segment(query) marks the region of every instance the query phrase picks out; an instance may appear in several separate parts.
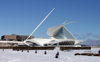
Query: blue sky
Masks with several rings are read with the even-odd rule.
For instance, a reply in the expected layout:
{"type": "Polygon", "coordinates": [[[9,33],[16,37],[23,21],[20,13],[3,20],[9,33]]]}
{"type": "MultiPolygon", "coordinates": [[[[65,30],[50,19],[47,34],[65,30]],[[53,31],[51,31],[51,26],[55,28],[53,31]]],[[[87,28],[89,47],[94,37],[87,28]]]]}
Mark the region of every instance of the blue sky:
{"type": "Polygon", "coordinates": [[[82,40],[86,40],[90,39],[95,40],[100,40],[100,8],[100,0],[0,0],[0,36],[5,35],[17,34],[18,35],[29,35],[36,27],[44,18],[54,7],[55,9],[50,15],[44,22],[36,31],[33,35],[34,36],[37,38],[42,37],[48,38],[47,33],[47,29],[50,27],[56,26],[61,24],[65,21],[67,20],[67,22],[76,21],[78,22],[72,24],[66,25],[66,27],[77,39],[82,40]],[[91,34],[89,37],[88,34],[91,34]],[[85,39],[83,38],[84,36],[85,38],[85,39]]]}

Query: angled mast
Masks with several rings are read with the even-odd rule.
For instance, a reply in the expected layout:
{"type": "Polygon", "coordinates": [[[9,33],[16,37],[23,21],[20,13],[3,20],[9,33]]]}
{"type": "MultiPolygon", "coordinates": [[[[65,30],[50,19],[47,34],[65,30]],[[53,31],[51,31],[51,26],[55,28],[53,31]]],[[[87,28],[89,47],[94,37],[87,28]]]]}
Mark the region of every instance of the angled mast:
{"type": "Polygon", "coordinates": [[[26,40],[29,38],[30,38],[30,37],[39,27],[46,19],[52,12],[55,8],[53,8],[49,13],[41,22],[33,31],[28,37],[26,40]]]}

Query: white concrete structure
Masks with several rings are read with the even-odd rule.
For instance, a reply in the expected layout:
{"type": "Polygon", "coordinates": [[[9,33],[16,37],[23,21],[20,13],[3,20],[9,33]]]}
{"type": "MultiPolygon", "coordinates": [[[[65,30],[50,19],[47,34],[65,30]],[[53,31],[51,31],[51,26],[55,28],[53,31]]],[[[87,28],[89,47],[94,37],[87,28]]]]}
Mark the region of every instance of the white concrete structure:
{"type": "MultiPolygon", "coordinates": [[[[69,23],[65,23],[61,24],[61,25],[49,28],[47,32],[48,35],[52,37],[47,39],[43,38],[39,38],[29,39],[25,40],[25,44],[29,45],[30,46],[70,46],[68,45],[73,46],[77,46],[75,45],[79,43],[82,42],[82,41],[76,39],[68,30],[68,29],[65,28],[65,25],[70,24],[69,23]]],[[[69,22],[71,23],[75,23],[73,22],[69,22]]]]}

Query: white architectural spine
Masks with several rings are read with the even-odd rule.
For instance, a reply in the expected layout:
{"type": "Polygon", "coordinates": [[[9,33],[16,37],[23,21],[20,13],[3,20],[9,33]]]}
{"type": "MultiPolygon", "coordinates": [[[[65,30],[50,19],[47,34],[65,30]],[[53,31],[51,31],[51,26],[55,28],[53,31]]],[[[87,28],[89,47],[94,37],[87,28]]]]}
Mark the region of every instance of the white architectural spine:
{"type": "Polygon", "coordinates": [[[49,13],[41,22],[33,31],[28,37],[26,40],[29,38],[30,38],[30,37],[39,27],[46,19],[52,12],[55,8],[53,8],[49,13]]]}

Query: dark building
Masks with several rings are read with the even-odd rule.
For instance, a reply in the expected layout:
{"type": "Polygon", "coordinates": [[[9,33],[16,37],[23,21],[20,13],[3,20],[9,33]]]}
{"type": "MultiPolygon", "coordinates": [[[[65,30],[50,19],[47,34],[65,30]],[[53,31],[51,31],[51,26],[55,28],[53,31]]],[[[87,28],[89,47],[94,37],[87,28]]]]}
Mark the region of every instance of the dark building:
{"type": "MultiPolygon", "coordinates": [[[[1,36],[1,40],[12,41],[23,41],[27,39],[28,37],[28,35],[17,35],[14,34],[10,35],[5,35],[1,36]]],[[[30,39],[33,39],[34,37],[35,36],[30,36],[29,40],[30,39]]]]}

